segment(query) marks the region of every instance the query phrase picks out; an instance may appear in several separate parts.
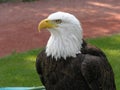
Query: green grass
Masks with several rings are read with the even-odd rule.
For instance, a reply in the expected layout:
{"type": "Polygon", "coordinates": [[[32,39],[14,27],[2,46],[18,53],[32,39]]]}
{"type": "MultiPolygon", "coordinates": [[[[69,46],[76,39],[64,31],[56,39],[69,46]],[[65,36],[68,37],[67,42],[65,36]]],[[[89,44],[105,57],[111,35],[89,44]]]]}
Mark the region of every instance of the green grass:
{"type": "MultiPolygon", "coordinates": [[[[27,52],[21,53],[13,53],[9,56],[4,57],[0,59],[0,87],[11,86],[38,86],[42,85],[36,72],[35,66],[35,62],[36,56],[40,51],[42,49],[34,49],[36,50],[31,50],[27,52]]],[[[117,87],[117,90],[120,90],[120,58],[120,34],[118,35],[114,35],[106,37],[95,38],[91,39],[87,39],[87,42],[100,48],[105,52],[109,60],[109,61],[113,68],[115,74],[115,78],[117,87]]]]}
{"type": "Polygon", "coordinates": [[[35,65],[36,56],[40,51],[40,49],[35,49],[37,50],[33,50],[23,53],[13,53],[12,55],[5,57],[1,58],[0,61],[0,87],[9,86],[37,86],[41,85],[41,83],[38,76],[36,72],[35,65]]]}

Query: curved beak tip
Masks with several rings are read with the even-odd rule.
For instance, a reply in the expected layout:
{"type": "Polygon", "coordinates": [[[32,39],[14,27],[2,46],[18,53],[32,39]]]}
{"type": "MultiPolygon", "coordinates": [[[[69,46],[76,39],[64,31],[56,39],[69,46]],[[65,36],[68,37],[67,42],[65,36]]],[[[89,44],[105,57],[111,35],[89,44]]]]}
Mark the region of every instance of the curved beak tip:
{"type": "Polygon", "coordinates": [[[41,23],[39,23],[38,28],[38,32],[42,31],[41,30],[41,23]]]}

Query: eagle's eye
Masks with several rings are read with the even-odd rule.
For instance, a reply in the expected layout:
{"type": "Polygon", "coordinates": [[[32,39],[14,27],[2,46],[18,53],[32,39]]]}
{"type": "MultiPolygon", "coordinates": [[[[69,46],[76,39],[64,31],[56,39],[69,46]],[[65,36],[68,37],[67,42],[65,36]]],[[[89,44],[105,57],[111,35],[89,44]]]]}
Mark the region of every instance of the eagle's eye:
{"type": "Polygon", "coordinates": [[[62,20],[60,19],[55,20],[53,21],[58,24],[62,23],[62,20]]]}

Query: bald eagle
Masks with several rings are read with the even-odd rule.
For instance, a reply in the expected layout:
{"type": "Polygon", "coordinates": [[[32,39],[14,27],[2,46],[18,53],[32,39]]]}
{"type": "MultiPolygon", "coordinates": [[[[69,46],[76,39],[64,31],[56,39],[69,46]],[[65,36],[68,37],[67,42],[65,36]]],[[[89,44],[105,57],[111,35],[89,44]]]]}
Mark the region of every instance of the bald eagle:
{"type": "Polygon", "coordinates": [[[110,64],[109,63],[104,53],[99,49],[93,46],[87,44],[83,38],[82,33],[82,29],[81,25],[79,21],[74,15],[64,12],[56,12],[50,15],[45,19],[40,22],[38,28],[39,30],[43,29],[47,29],[51,34],[51,35],[47,43],[47,45],[45,49],[38,54],[36,61],[36,69],[42,82],[46,89],[47,90],[116,90],[115,82],[114,78],[114,74],[110,64]]]}

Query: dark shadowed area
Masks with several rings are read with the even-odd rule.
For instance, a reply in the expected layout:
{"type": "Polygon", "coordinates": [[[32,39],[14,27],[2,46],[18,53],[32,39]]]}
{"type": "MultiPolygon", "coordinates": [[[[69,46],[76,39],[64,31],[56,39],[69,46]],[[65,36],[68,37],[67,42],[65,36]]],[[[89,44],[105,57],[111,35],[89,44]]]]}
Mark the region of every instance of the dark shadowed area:
{"type": "Polygon", "coordinates": [[[91,37],[95,37],[113,34],[118,33],[120,33],[120,0],[99,0],[101,1],[93,0],[37,0],[39,1],[31,2],[27,2],[1,3],[0,6],[0,56],[4,56],[15,52],[22,52],[30,49],[39,48],[45,46],[50,34],[49,33],[47,30],[44,30],[39,33],[37,29],[38,24],[41,20],[45,18],[50,14],[57,11],[65,11],[73,14],[81,21],[84,32],[84,37],[88,37],[87,38],[91,37]]]}

